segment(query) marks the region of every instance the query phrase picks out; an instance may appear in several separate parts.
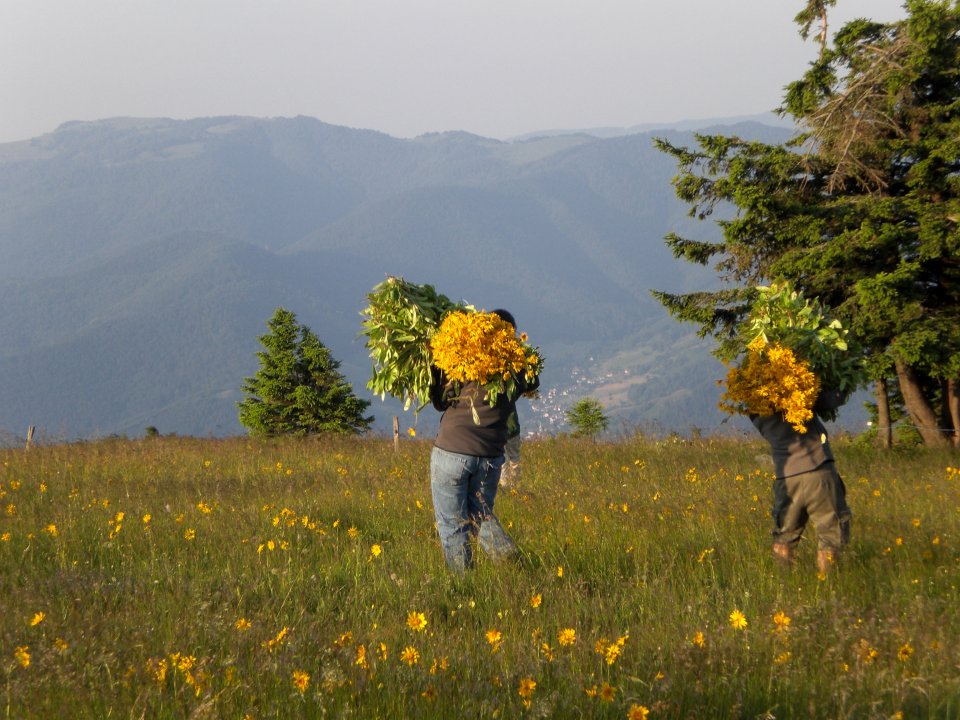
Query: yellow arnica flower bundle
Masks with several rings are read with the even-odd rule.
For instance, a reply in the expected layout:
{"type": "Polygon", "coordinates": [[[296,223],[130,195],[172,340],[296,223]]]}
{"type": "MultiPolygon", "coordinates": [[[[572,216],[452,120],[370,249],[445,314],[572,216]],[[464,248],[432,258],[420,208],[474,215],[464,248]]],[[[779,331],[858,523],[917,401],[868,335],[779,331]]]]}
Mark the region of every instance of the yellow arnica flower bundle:
{"type": "Polygon", "coordinates": [[[813,406],[820,391],[820,382],[806,361],[797,358],[791,349],[775,343],[766,345],[761,337],[750,343],[740,365],[731,367],[726,378],[726,391],[720,401],[720,408],[731,413],[770,415],[779,412],[799,432],[805,432],[806,424],[814,417],[813,406]]]}
{"type": "Polygon", "coordinates": [[[539,354],[524,342],[523,336],[518,338],[512,325],[493,313],[456,311],[446,315],[441,324],[430,340],[430,346],[433,362],[446,376],[448,380],[461,383],[474,382],[486,388],[493,402],[498,394],[513,384],[513,378],[523,376],[529,381],[540,371],[542,364],[539,354]]]}

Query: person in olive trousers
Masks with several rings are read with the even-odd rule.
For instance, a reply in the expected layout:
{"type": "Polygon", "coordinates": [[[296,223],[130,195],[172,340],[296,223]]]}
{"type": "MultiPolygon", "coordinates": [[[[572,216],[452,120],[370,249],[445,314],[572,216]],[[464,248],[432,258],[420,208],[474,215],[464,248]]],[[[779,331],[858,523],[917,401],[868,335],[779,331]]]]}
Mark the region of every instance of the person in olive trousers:
{"type": "Polygon", "coordinates": [[[818,571],[823,574],[828,573],[849,541],[852,513],[846,502],[846,488],[836,466],[825,428],[816,413],[834,409],[842,405],[842,397],[837,393],[825,390],[814,405],[814,417],[807,424],[805,432],[799,432],[779,414],[749,416],[753,424],[770,445],[775,468],[772,517],[774,522],[772,550],[776,558],[788,563],[792,562],[796,548],[808,523],[812,523],[816,531],[818,543],[817,562],[818,571]]]}

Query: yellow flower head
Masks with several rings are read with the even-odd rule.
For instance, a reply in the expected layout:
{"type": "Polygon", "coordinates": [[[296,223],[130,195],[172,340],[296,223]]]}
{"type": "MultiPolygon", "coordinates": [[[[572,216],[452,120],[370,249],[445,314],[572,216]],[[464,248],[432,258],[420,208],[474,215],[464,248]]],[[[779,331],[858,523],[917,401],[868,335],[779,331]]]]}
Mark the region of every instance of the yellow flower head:
{"type": "Polygon", "coordinates": [[[419,662],[420,655],[417,649],[411,646],[406,646],[400,654],[400,660],[412,667],[419,662]]]}
{"type": "Polygon", "coordinates": [[[412,611],[408,615],[406,623],[409,628],[417,632],[421,632],[425,629],[427,622],[425,615],[422,613],[412,611]]]}
{"type": "Polygon", "coordinates": [[[295,670],[292,674],[292,685],[302,694],[304,694],[308,688],[310,683],[310,676],[307,672],[300,670],[295,670]]]}
{"type": "Polygon", "coordinates": [[[729,618],[730,625],[735,629],[741,630],[747,628],[748,622],[744,614],[739,609],[735,609],[730,613],[729,618]]]}
{"type": "Polygon", "coordinates": [[[524,699],[528,699],[532,696],[537,684],[531,677],[525,677],[520,680],[518,691],[519,696],[524,699]]]}
{"type": "Polygon", "coordinates": [[[559,645],[564,646],[571,646],[575,644],[576,640],[576,630],[573,628],[565,628],[559,631],[557,639],[559,645]]]}
{"type": "Polygon", "coordinates": [[[612,702],[615,698],[617,689],[606,682],[603,682],[599,690],[599,698],[604,702],[612,702]]]}

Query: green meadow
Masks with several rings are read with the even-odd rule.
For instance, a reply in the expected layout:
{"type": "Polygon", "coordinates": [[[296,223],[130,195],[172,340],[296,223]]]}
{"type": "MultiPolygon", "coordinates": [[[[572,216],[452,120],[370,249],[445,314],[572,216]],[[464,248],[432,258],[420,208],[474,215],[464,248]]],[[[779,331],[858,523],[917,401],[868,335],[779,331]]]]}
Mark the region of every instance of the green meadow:
{"type": "Polygon", "coordinates": [[[396,453],[390,438],[323,438],[271,441],[169,437],[0,449],[0,706],[4,718],[731,718],[960,718],[960,460],[956,451],[911,449],[883,452],[838,439],[834,446],[854,517],[851,546],[831,575],[818,578],[812,529],[793,568],[777,567],[769,551],[771,466],[761,441],[656,439],[639,436],[602,444],[562,437],[525,443],[523,479],[497,497],[498,514],[523,551],[517,560],[499,564],[484,558],[465,576],[446,571],[433,525],[428,472],[430,442],[405,438],[396,453]]]}

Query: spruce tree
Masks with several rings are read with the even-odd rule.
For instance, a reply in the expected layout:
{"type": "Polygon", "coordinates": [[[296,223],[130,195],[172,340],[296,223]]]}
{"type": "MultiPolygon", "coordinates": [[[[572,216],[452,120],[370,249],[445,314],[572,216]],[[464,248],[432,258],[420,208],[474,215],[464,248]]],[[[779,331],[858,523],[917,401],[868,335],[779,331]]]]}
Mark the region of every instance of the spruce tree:
{"type": "Polygon", "coordinates": [[[265,436],[295,435],[300,436],[319,433],[355,434],[368,429],[374,418],[363,416],[371,402],[355,397],[351,386],[338,370],[340,364],[310,329],[297,323],[295,313],[279,307],[267,324],[271,332],[258,337],[265,350],[257,353],[261,366],[254,376],[245,379],[242,389],[247,397],[238,404],[240,422],[251,434],[265,436]]]}
{"type": "MultiPolygon", "coordinates": [[[[960,438],[957,380],[960,375],[960,58],[960,2],[908,0],[906,19],[886,24],[859,19],[844,25],[800,79],[787,87],[782,113],[795,119],[803,132],[780,147],[723,136],[697,136],[699,148],[681,148],[660,139],[658,147],[676,158],[681,172],[673,182],[679,197],[691,206],[691,215],[705,220],[718,208],[734,207],[735,212],[718,221],[723,240],[709,243],[670,235],[666,239],[676,256],[702,264],[714,263],[725,286],[720,291],[683,294],[653,293],[677,319],[699,322],[702,335],[716,335],[723,355],[734,327],[749,307],[752,286],[786,278],[804,293],[830,305],[868,351],[867,363],[877,387],[878,408],[882,411],[890,398],[901,401],[926,444],[944,443],[943,426],[953,424],[955,441],[960,438]],[[888,380],[895,378],[897,386],[888,399],[888,380]]],[[[828,2],[809,0],[797,19],[806,35],[814,22],[825,25],[828,2]]]]}
{"type": "Polygon", "coordinates": [[[566,419],[573,429],[574,437],[594,437],[605,431],[608,425],[608,419],[604,414],[602,404],[594,398],[586,397],[577,401],[566,413],[566,419]]]}

